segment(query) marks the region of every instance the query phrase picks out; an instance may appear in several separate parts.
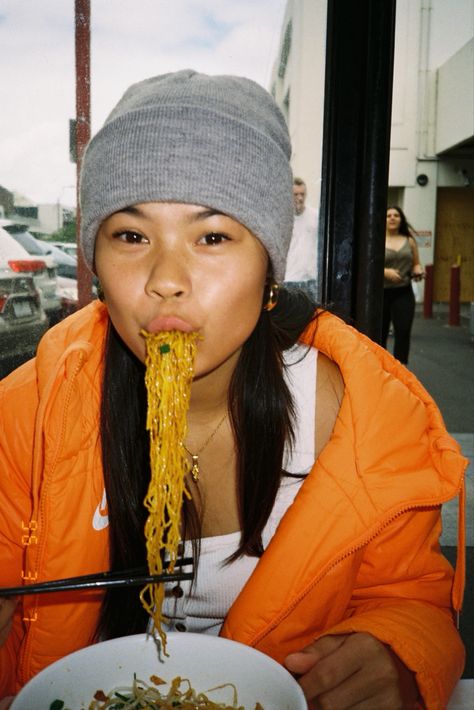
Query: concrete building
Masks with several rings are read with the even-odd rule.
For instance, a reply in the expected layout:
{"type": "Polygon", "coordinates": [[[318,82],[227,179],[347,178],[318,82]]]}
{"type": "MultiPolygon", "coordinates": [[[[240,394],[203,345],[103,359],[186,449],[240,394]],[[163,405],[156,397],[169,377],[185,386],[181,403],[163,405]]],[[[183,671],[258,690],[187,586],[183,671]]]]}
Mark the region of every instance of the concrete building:
{"type": "Polygon", "coordinates": [[[32,233],[38,236],[47,236],[52,234],[63,227],[67,221],[73,220],[75,216],[75,209],[65,207],[58,202],[50,204],[36,204],[23,195],[15,191],[10,191],[0,185],[0,216],[7,217],[19,221],[27,226],[32,233]]]}
{"type": "MultiPolygon", "coordinates": [[[[400,204],[417,233],[422,263],[434,263],[434,300],[447,301],[449,297],[449,277],[452,264],[461,262],[461,301],[474,301],[474,0],[397,0],[389,180],[387,204],[400,204]]],[[[279,47],[272,74],[270,89],[287,118],[293,145],[293,171],[308,183],[308,203],[318,206],[320,196],[324,93],[327,1],[323,0],[287,0],[279,47]]]]}

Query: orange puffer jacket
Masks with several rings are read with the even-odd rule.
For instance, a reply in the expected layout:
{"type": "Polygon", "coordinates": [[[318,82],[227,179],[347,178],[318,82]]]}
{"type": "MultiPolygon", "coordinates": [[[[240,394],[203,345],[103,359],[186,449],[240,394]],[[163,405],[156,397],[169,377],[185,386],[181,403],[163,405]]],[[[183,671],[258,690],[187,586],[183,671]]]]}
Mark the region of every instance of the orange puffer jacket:
{"type": "MultiPolygon", "coordinates": [[[[280,660],[322,634],[367,631],[391,646],[408,667],[414,670],[427,708],[443,708],[463,668],[464,650],[452,620],[452,607],[460,608],[464,581],[463,554],[453,583],[453,571],[439,550],[440,504],[459,494],[463,511],[463,474],[466,464],[455,441],[447,434],[437,408],[419,382],[388,353],[330,314],[322,314],[303,336],[340,365],[346,389],[334,431],[252,575],[229,612],[222,634],[253,646],[280,660]]],[[[99,412],[102,357],[108,312],[97,301],[48,331],[41,342],[36,357],[0,382],[0,586],[59,578],[105,570],[108,558],[107,522],[99,441],[99,412]]],[[[102,597],[96,592],[71,592],[21,597],[10,638],[0,650],[0,696],[15,692],[31,677],[58,658],[91,643],[102,597]]]]}

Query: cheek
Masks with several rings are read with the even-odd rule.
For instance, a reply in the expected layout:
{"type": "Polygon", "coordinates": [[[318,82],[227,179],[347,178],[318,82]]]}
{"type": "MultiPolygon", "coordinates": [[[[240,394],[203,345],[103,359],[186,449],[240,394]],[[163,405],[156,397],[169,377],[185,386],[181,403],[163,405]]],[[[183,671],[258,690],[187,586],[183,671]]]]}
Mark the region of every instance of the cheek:
{"type": "Polygon", "coordinates": [[[225,317],[231,336],[238,337],[244,340],[248,337],[254,328],[261,313],[264,287],[264,275],[256,274],[251,276],[244,273],[234,273],[227,289],[222,291],[220,295],[221,303],[225,306],[222,312],[225,317]]]}
{"type": "Polygon", "coordinates": [[[143,286],[143,278],[133,261],[124,261],[116,258],[112,250],[108,249],[107,246],[102,246],[102,242],[98,239],[96,248],[95,265],[97,276],[104,292],[108,303],[128,304],[129,308],[135,296],[143,286]]]}
{"type": "Polygon", "coordinates": [[[206,303],[202,304],[206,312],[208,347],[231,352],[241,347],[254,329],[261,314],[266,271],[266,267],[248,273],[248,269],[232,270],[224,279],[222,273],[220,279],[208,285],[206,303]]]}
{"type": "Polygon", "coordinates": [[[137,300],[137,280],[122,272],[118,280],[117,275],[117,270],[110,268],[101,268],[97,266],[96,271],[104,293],[104,298],[111,322],[121,338],[134,354],[143,362],[145,357],[145,344],[143,339],[140,335],[137,323],[133,316],[137,300]]]}

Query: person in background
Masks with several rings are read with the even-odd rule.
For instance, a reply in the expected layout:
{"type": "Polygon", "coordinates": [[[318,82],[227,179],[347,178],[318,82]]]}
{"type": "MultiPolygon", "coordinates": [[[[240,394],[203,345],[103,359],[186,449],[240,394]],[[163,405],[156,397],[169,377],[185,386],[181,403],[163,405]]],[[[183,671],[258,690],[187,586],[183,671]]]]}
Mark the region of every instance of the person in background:
{"type": "Polygon", "coordinates": [[[409,353],[411,332],[415,310],[415,297],[412,286],[411,279],[419,281],[425,276],[420,261],[418,248],[413,235],[414,231],[410,226],[405,215],[399,206],[389,206],[387,210],[386,223],[384,278],[383,316],[382,327],[382,346],[387,349],[387,341],[391,324],[393,325],[394,341],[393,355],[401,362],[407,365],[409,353]]]}
{"type": "MultiPolygon", "coordinates": [[[[465,461],[428,392],[387,351],[327,311],[318,308],[304,292],[281,288],[293,223],[291,147],[286,121],[269,93],[249,79],[182,71],[143,80],[129,88],[87,147],[81,173],[81,246],[89,267],[99,278],[104,295],[45,333],[35,357],[0,382],[0,587],[147,565],[144,498],[150,481],[150,442],[146,428],[145,345],[142,332],[193,331],[199,334],[184,442],[190,468],[185,478],[191,496],[183,499],[181,535],[184,551],[195,554],[195,582],[166,583],[163,610],[167,631],[218,634],[261,650],[295,674],[309,702],[319,707],[374,709],[445,706],[464,668],[464,649],[453,619],[462,599],[464,569],[460,562],[455,573],[439,547],[442,503],[463,493],[465,461]],[[199,470],[192,474],[199,453],[199,470]]],[[[149,619],[136,589],[29,595],[0,602],[0,696],[7,703],[27,681],[57,659],[99,640],[146,632],[149,619]]]]}
{"type": "Polygon", "coordinates": [[[305,204],[307,192],[306,183],[299,177],[294,177],[293,184],[294,222],[291,241],[288,253],[284,285],[289,289],[301,289],[309,294],[313,299],[317,301],[317,252],[318,230],[318,210],[311,206],[305,204]]]}

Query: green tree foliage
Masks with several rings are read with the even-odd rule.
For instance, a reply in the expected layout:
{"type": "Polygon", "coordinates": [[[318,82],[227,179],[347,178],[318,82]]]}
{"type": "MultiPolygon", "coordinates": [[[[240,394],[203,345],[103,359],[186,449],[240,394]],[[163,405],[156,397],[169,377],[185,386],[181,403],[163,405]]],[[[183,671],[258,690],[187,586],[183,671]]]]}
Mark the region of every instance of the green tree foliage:
{"type": "Polygon", "coordinates": [[[49,238],[50,241],[56,241],[76,243],[76,222],[74,219],[73,221],[65,223],[63,227],[52,234],[49,238]]]}

